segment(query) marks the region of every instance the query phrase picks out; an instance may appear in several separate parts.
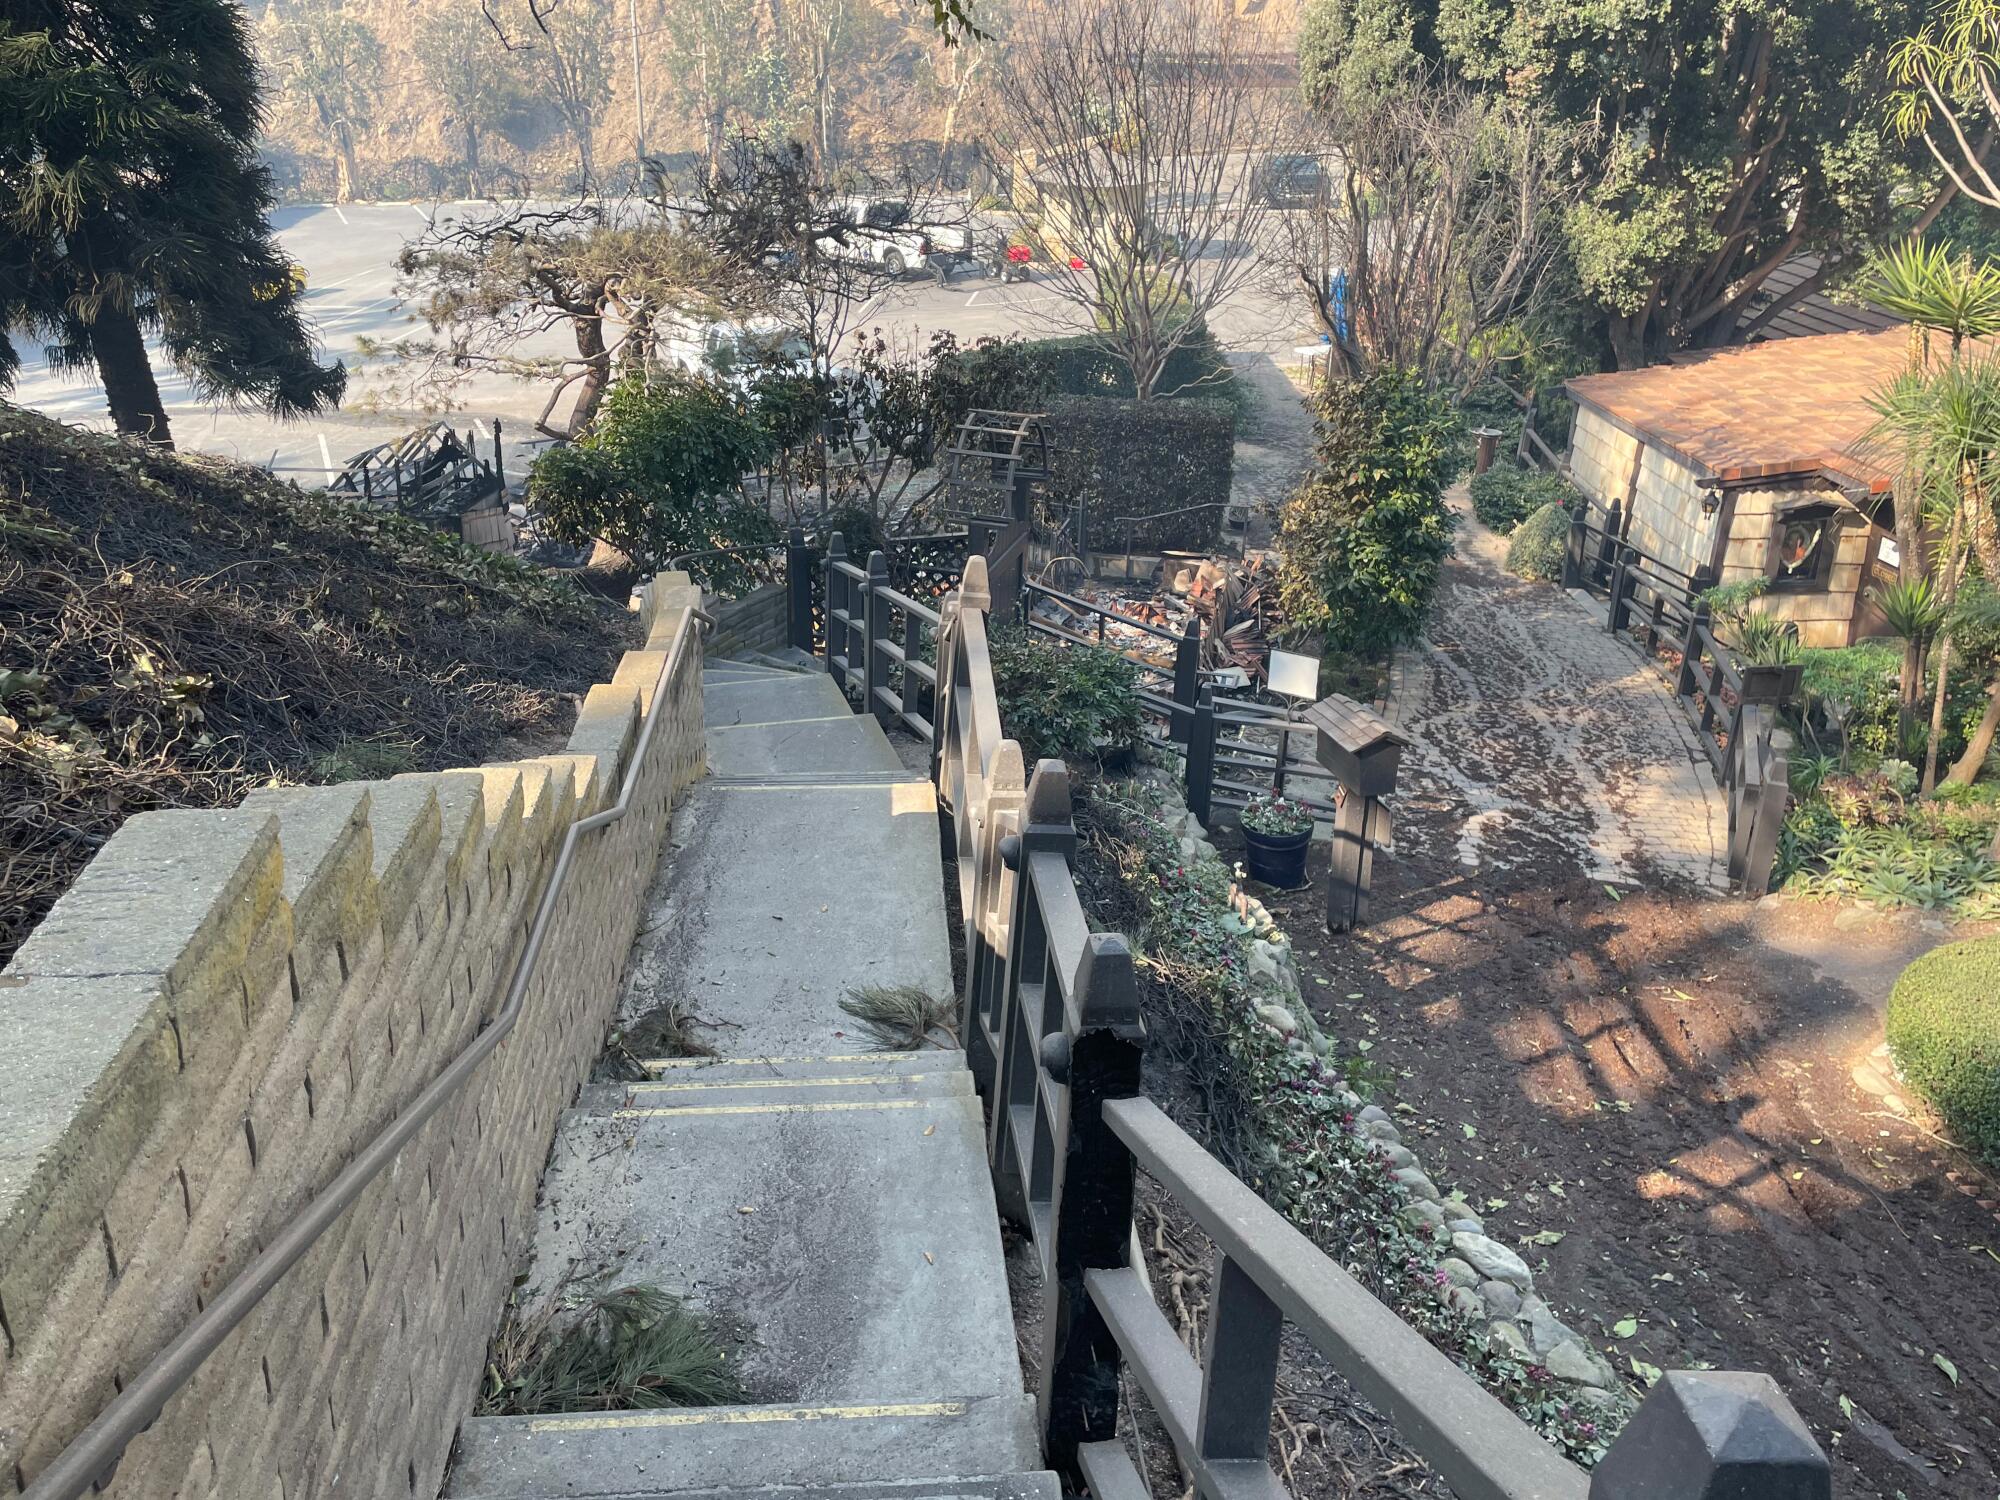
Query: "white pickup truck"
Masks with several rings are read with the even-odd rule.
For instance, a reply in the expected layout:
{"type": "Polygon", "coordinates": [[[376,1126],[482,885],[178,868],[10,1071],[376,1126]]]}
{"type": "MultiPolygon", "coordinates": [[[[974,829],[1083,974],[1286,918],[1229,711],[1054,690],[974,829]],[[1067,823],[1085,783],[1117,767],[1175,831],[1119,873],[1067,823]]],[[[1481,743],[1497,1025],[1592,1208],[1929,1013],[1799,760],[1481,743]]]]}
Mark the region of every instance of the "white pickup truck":
{"type": "Polygon", "coordinates": [[[946,216],[915,209],[907,200],[856,195],[837,200],[833,210],[841,231],[820,241],[825,252],[835,257],[869,262],[896,276],[925,270],[945,279],[972,259],[971,235],[963,223],[929,222],[946,216]]]}

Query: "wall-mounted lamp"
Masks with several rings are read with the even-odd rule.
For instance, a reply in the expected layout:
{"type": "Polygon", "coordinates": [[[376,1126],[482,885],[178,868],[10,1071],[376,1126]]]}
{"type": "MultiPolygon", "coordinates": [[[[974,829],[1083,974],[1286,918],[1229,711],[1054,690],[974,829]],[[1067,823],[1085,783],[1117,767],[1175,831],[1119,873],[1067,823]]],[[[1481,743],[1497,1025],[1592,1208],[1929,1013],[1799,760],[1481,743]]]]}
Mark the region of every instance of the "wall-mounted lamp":
{"type": "Polygon", "coordinates": [[[1721,479],[1711,479],[1701,481],[1701,511],[1705,518],[1712,517],[1717,513],[1721,504],[1723,485],[1721,479]]]}

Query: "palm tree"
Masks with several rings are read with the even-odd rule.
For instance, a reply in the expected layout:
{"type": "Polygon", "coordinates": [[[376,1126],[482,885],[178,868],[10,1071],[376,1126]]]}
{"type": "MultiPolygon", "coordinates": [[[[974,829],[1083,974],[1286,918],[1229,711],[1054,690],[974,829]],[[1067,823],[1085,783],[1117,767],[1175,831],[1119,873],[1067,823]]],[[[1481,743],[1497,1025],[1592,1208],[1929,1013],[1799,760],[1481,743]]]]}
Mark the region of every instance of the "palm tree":
{"type": "Polygon", "coordinates": [[[346,383],[343,367],[318,364],[288,263],[269,232],[270,180],[252,150],[261,115],[260,89],[243,11],[230,0],[11,0],[0,26],[0,387],[19,365],[8,331],[23,329],[47,339],[51,362],[70,367],[96,365],[117,430],[170,445],[170,432],[144,339],[154,333],[167,357],[208,398],[242,398],[280,415],[300,415],[336,403],[346,383]]]}
{"type": "MultiPolygon", "coordinates": [[[[2000,268],[1955,255],[1946,247],[1911,243],[1879,257],[1862,281],[1868,296],[1912,321],[1911,365],[1870,400],[1878,416],[1867,440],[1893,449],[1901,461],[1896,506],[1900,553],[1908,584],[1929,583],[1929,602],[1942,623],[1930,664],[1936,679],[1923,781],[1926,791],[1935,785],[1952,645],[1952,606],[1969,557],[1993,548],[1996,518],[1992,499],[2000,489],[2000,359],[1979,344],[2000,331],[2000,268]],[[1943,335],[1944,349],[1933,347],[1935,335],[1943,335]]],[[[1901,701],[1904,734],[1911,730],[1924,667],[1922,640],[1908,631],[1901,701]]]]}

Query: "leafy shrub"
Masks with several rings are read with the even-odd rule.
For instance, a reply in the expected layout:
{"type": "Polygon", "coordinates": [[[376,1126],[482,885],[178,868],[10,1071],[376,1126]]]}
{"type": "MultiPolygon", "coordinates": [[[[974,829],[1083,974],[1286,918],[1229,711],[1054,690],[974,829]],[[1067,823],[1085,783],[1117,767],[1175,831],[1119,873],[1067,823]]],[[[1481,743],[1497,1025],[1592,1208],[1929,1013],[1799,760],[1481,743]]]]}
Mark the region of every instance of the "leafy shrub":
{"type": "Polygon", "coordinates": [[[1506,569],[1525,579],[1557,583],[1561,578],[1571,519],[1570,513],[1560,505],[1551,503],[1535,511],[1514,530],[1506,558],[1506,569]]]}
{"type": "Polygon", "coordinates": [[[1049,503],[1060,511],[1081,505],[1091,548],[1121,551],[1128,543],[1120,518],[1159,517],[1131,525],[1130,543],[1136,550],[1204,549],[1214,541],[1231,490],[1235,433],[1234,413],[1225,401],[1203,398],[1147,402],[1102,397],[1061,399],[1053,405],[1051,416],[1058,446],[1048,489],[1049,503]]]}
{"type": "MultiPolygon", "coordinates": [[[[1920,702],[1926,706],[1909,744],[1899,744],[1898,689],[1902,647],[1889,640],[1866,640],[1844,648],[1803,649],[1796,658],[1804,667],[1802,686],[1808,702],[1808,724],[1817,731],[1837,735],[1844,725],[1847,745],[1863,759],[1888,756],[1921,761],[1928,736],[1928,708],[1936,681],[1934,672],[1927,672],[1920,702]]],[[[1986,706],[1987,663],[1970,655],[1961,659],[1955,647],[1946,702],[1945,731],[1940,750],[1940,763],[1948,763],[1962,753],[1986,706]]]]}
{"type": "Polygon", "coordinates": [[[1137,664],[1110,650],[1087,646],[1064,647],[1047,637],[1012,629],[995,633],[989,646],[1003,732],[1018,742],[1029,767],[1045,756],[1084,762],[1102,754],[1127,751],[1137,745],[1142,733],[1137,664]]]}
{"type": "Polygon", "coordinates": [[[1525,469],[1506,463],[1498,463],[1470,481],[1469,490],[1473,508],[1481,522],[1502,535],[1510,535],[1531,514],[1550,503],[1570,510],[1581,494],[1565,477],[1545,471],[1525,469]]]}
{"type": "Polygon", "coordinates": [[[2000,1164],[2000,937],[1989,937],[1942,946],[1915,960],[1898,979],[1887,1004],[1886,1035],[1893,1055],[1904,1076],[1939,1112],[1962,1141],[1989,1160],[2000,1164]]]}
{"type": "Polygon", "coordinates": [[[655,372],[646,378],[630,377],[614,385],[591,432],[579,442],[550,449],[535,459],[527,491],[553,540],[576,547],[601,538],[646,566],[658,566],[679,552],[775,540],[776,530],[765,510],[742,502],[738,480],[769,451],[769,435],[738,394],[712,381],[673,372],[655,372]]]}
{"type": "Polygon", "coordinates": [[[1359,381],[1328,382],[1316,397],[1317,435],[1311,473],[1283,507],[1278,531],[1280,600],[1292,630],[1323,636],[1335,648],[1378,649],[1415,637],[1428,614],[1449,549],[1454,521],[1442,491],[1458,460],[1459,427],[1455,411],[1412,372],[1385,366],[1359,381]]]}
{"type": "Polygon", "coordinates": [[[1968,920],[2000,916],[2000,865],[1987,854],[2000,808],[1974,794],[1910,799],[1915,786],[1914,768],[1893,759],[1866,775],[1829,775],[1788,812],[1781,835],[1777,873],[1789,891],[1803,895],[1853,898],[1883,907],[1945,910],[1968,920]]]}

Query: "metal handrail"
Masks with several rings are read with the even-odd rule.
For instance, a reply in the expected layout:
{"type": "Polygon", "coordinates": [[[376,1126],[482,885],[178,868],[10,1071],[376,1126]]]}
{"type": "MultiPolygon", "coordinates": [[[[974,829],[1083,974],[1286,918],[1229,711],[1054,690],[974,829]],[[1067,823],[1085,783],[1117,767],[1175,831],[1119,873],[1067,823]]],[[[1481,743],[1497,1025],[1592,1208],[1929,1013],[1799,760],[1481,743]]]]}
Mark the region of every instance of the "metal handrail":
{"type": "Polygon", "coordinates": [[[21,1500],[75,1500],[110,1478],[128,1445],[150,1427],[181,1388],[437,1112],[458,1092],[516,1025],[580,837],[625,817],[657,728],[665,713],[664,696],[697,627],[713,627],[713,617],[696,607],[663,662],[652,693],[655,712],[645,717],[614,804],[569,825],[501,1006],[487,1026],[325,1187],[285,1223],[271,1242],[79,1433],[27,1488],[21,1500]]]}

